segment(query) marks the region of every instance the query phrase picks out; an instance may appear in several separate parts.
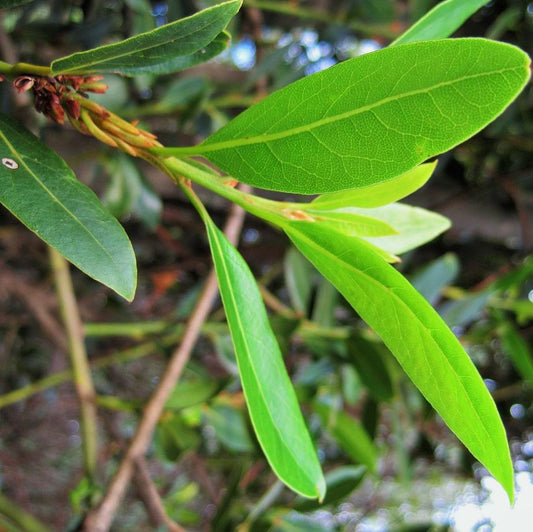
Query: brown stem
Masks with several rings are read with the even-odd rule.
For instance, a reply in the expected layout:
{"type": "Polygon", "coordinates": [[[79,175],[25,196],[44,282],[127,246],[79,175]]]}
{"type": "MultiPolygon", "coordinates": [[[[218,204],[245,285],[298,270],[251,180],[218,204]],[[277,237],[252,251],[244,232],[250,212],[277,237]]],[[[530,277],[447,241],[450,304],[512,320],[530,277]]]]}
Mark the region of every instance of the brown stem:
{"type": "MultiPolygon", "coordinates": [[[[202,325],[208,316],[214,299],[217,293],[217,282],[213,269],[208,276],[205,285],[198,301],[189,319],[181,344],[174,353],[156,391],[146,406],[143,415],[136,432],[114,478],[111,483],[100,505],[88,513],[84,526],[85,532],[108,532],[117,509],[125,494],[135,468],[136,461],[143,456],[151,440],[153,432],[156,426],[165,404],[181,375],[184,368],[189,359],[200,332],[202,325]]],[[[238,239],[244,218],[244,212],[234,204],[224,231],[227,237],[234,244],[238,239]]]]}
{"type": "Polygon", "coordinates": [[[171,532],[186,532],[186,530],[168,517],[160,497],[154,484],[150,476],[146,462],[144,458],[140,457],[136,461],[135,477],[136,485],[139,495],[143,502],[147,511],[150,521],[151,526],[155,528],[160,527],[164,527],[171,532]]]}

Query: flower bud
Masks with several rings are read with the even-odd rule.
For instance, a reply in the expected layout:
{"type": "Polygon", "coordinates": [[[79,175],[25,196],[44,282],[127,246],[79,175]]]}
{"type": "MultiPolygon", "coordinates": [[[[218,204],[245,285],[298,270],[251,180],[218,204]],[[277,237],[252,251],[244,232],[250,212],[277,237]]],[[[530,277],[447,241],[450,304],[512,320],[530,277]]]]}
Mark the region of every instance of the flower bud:
{"type": "Polygon", "coordinates": [[[19,93],[28,91],[34,86],[35,82],[35,78],[28,76],[23,75],[18,77],[13,81],[13,85],[19,93]]]}

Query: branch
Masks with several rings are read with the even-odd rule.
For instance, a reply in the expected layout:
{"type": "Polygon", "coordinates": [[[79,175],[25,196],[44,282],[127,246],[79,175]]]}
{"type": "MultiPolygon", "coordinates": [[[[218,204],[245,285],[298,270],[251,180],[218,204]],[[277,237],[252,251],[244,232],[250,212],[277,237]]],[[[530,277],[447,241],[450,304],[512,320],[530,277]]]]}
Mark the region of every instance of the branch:
{"type": "MultiPolygon", "coordinates": [[[[202,327],[209,314],[214,299],[217,293],[217,282],[213,269],[208,276],[205,285],[198,301],[190,317],[180,345],[174,353],[158,387],[147,405],[134,437],[100,505],[89,513],[85,521],[84,530],[88,532],[108,532],[117,509],[125,494],[134,471],[137,460],[143,456],[152,438],[153,433],[167,400],[180,377],[185,366],[189,359],[202,327]]],[[[244,213],[237,205],[232,205],[232,209],[225,228],[225,234],[232,243],[236,243],[238,239],[244,218],[244,213]]]]}
{"type": "Polygon", "coordinates": [[[96,469],[98,443],[97,438],[97,415],[95,401],[95,393],[90,369],[84,342],[83,327],[74,291],[67,261],[54,249],[49,247],[51,265],[55,279],[58,299],[63,320],[68,340],[70,360],[74,376],[75,386],[80,404],[82,437],[85,471],[89,478],[93,480],[96,469]]]}
{"type": "Polygon", "coordinates": [[[165,527],[171,532],[185,532],[185,529],[170,519],[167,514],[156,488],[150,476],[145,459],[142,457],[137,459],[135,473],[136,486],[140,496],[147,510],[151,523],[154,528],[161,527],[165,527]]]}

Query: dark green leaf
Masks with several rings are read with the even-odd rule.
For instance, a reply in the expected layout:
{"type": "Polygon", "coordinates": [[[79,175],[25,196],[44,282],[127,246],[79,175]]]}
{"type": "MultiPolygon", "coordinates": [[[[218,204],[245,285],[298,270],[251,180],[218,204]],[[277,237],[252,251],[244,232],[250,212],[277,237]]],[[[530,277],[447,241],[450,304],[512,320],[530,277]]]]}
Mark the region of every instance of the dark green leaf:
{"type": "Polygon", "coordinates": [[[179,415],[167,414],[160,421],[157,427],[156,434],[156,448],[158,452],[162,454],[164,458],[170,461],[176,461],[183,452],[198,447],[201,441],[198,431],[187,425],[179,415]]]}
{"type": "Polygon", "coordinates": [[[54,74],[82,74],[114,72],[129,75],[145,73],[163,74],[183,69],[205,60],[224,49],[228,34],[221,33],[234,15],[238,12],[242,0],[231,0],[206,9],[191,16],[160,27],[151,31],[135,36],[120,42],[73,54],[53,61],[51,67],[54,74]]]}
{"type": "Polygon", "coordinates": [[[161,148],[153,151],[176,155],[203,155],[237,179],[260,188],[305,194],[322,193],[367,186],[390,179],[412,168],[428,158],[448,150],[473,135],[497,117],[515,98],[529,78],[529,59],[523,51],[507,44],[480,39],[453,39],[449,40],[420,42],[384,49],[352,59],[303,79],[272,94],[240,115],[201,144],[190,148],[161,148]]]}
{"type": "Polygon", "coordinates": [[[414,289],[404,277],[373,252],[362,240],[326,232],[312,224],[290,224],[284,228],[293,242],[321,273],[331,281],[360,315],[381,337],[413,382],[437,411],[449,427],[474,455],[504,487],[512,500],[513,494],[513,470],[504,428],[493,400],[475,367],[457,339],[434,310],[414,289]]]}
{"type": "Polygon", "coordinates": [[[224,384],[214,379],[196,379],[179,382],[174,388],[165,405],[165,409],[174,410],[181,410],[197,404],[202,403],[207,401],[219,392],[224,384]]]}
{"type": "Polygon", "coordinates": [[[356,369],[362,381],[367,388],[369,394],[378,401],[389,401],[394,395],[393,385],[389,373],[388,369],[383,359],[382,344],[366,340],[359,336],[352,335],[348,342],[348,352],[349,358],[356,369]]]}
{"type": "Polygon", "coordinates": [[[391,46],[419,41],[444,38],[449,37],[473,14],[486,4],[489,0],[446,0],[441,2],[427,13],[391,44],[391,46]]]}
{"type": "Polygon", "coordinates": [[[346,454],[356,463],[364,465],[369,471],[374,472],[376,468],[377,450],[372,441],[360,423],[342,410],[338,410],[326,404],[316,402],[313,406],[314,410],[318,413],[326,429],[333,437],[346,454]]]}
{"type": "Polygon", "coordinates": [[[284,365],[280,350],[270,326],[258,287],[244,259],[204,213],[204,221],[206,225],[221,294],[234,346],[244,393],[255,432],[267,459],[278,477],[292,489],[304,496],[321,499],[324,494],[324,481],[315,449],[300,411],[294,390],[284,365]]]}
{"type": "Polygon", "coordinates": [[[118,222],[101,204],[93,192],[76,179],[72,171],[58,155],[42,143],[28,131],[6,116],[0,115],[0,156],[2,160],[0,167],[0,202],[31,230],[88,275],[108,286],[127,299],[133,299],[136,285],[136,264],[132,247],[126,234],[118,222]]]}
{"type": "Polygon", "coordinates": [[[362,466],[343,466],[329,472],[325,475],[326,485],[326,495],[322,504],[314,500],[299,498],[294,502],[294,509],[301,512],[307,512],[315,510],[327,505],[335,504],[340,502],[357,488],[363,479],[366,473],[366,467],[362,466]]]}
{"type": "Polygon", "coordinates": [[[533,356],[527,344],[524,339],[516,329],[509,321],[504,320],[498,328],[504,350],[508,355],[517,371],[523,379],[533,386],[533,356]]]}

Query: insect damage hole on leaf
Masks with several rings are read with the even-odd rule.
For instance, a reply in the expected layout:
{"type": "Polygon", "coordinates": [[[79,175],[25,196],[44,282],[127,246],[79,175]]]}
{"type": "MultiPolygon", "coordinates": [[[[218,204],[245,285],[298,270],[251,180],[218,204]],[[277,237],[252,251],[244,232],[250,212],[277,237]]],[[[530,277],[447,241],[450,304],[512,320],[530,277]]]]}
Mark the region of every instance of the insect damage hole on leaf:
{"type": "Polygon", "coordinates": [[[11,170],[15,170],[18,169],[19,165],[18,164],[15,160],[10,158],[5,157],[1,159],[2,165],[11,170]]]}

